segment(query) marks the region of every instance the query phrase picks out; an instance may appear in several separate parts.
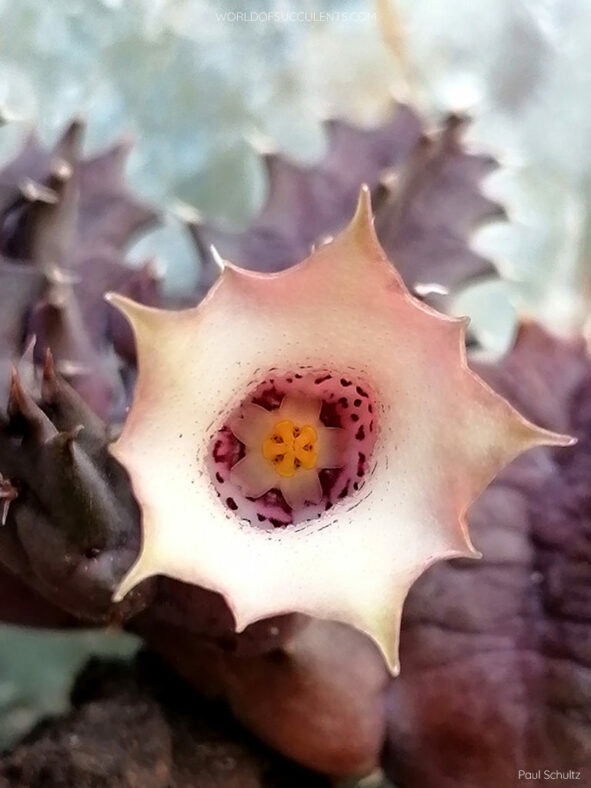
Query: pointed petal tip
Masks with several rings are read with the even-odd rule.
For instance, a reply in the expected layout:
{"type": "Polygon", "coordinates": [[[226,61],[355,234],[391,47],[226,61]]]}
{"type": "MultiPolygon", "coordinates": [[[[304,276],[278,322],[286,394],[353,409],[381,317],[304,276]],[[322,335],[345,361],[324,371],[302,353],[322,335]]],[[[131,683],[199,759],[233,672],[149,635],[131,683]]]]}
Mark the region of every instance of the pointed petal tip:
{"type": "Polygon", "coordinates": [[[105,300],[123,314],[134,327],[139,323],[146,323],[146,317],[160,311],[152,307],[148,307],[127,297],[115,292],[107,292],[104,296],[105,300]]]}
{"type": "Polygon", "coordinates": [[[383,658],[387,668],[393,678],[399,675],[400,671],[400,664],[397,638],[394,642],[391,637],[386,638],[378,633],[367,633],[374,642],[383,658]]]}
{"type": "Polygon", "coordinates": [[[392,677],[399,674],[399,650],[401,615],[402,610],[398,602],[393,606],[381,600],[379,604],[379,609],[375,608],[371,611],[357,611],[352,618],[342,619],[344,623],[363,633],[373,642],[392,677]]]}
{"type": "Polygon", "coordinates": [[[237,634],[244,632],[247,627],[263,618],[257,614],[257,605],[247,601],[244,595],[239,598],[233,593],[227,590],[218,589],[229,608],[234,620],[234,629],[237,634]]]}
{"type": "Polygon", "coordinates": [[[122,582],[118,588],[114,592],[112,596],[112,601],[116,604],[122,602],[126,595],[129,590],[126,585],[122,582]]]}
{"type": "Polygon", "coordinates": [[[571,435],[559,433],[539,427],[526,421],[526,441],[531,447],[538,446],[570,447],[575,445],[579,441],[576,437],[571,435]]]}
{"type": "Polygon", "coordinates": [[[251,624],[247,617],[241,617],[238,613],[233,611],[233,615],[235,623],[234,628],[236,634],[240,634],[244,632],[246,628],[251,624]]]}
{"type": "Polygon", "coordinates": [[[129,570],[113,593],[112,597],[113,603],[119,603],[138,585],[153,574],[146,566],[143,557],[140,555],[135,564],[129,570]]]}
{"type": "Polygon", "coordinates": [[[546,436],[545,442],[549,445],[560,447],[569,447],[573,446],[579,442],[577,437],[564,434],[551,433],[546,436]]]}
{"type": "Polygon", "coordinates": [[[111,291],[104,294],[104,300],[130,319],[138,304],[127,297],[111,291]]]}
{"type": "Polygon", "coordinates": [[[113,291],[109,291],[104,294],[104,298],[107,302],[111,303],[116,306],[123,302],[132,300],[113,291]]]}
{"type": "Polygon", "coordinates": [[[400,662],[399,658],[398,649],[394,652],[387,652],[380,648],[382,654],[387,668],[392,678],[396,678],[400,673],[400,662]]]}
{"type": "Polygon", "coordinates": [[[385,258],[385,254],[381,248],[375,232],[372,207],[371,194],[370,190],[367,184],[362,184],[359,191],[357,203],[352,219],[339,237],[358,248],[363,250],[363,254],[369,254],[370,257],[374,257],[377,249],[379,251],[377,256],[385,258]]]}
{"type": "Polygon", "coordinates": [[[371,194],[369,187],[366,183],[363,183],[360,188],[355,212],[350,226],[362,229],[373,228],[373,220],[371,194]]]}

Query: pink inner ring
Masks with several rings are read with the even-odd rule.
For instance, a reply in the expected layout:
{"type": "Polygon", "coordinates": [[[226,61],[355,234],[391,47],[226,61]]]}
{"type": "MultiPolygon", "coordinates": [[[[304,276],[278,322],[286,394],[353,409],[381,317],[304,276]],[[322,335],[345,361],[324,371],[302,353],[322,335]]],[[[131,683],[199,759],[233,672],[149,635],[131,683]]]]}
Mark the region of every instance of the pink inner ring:
{"type": "MultiPolygon", "coordinates": [[[[274,488],[255,500],[246,496],[230,477],[231,468],[245,455],[245,447],[225,424],[212,435],[209,454],[209,466],[214,487],[227,508],[240,518],[262,527],[283,527],[296,523],[314,519],[340,502],[361,490],[371,469],[371,459],[376,437],[376,402],[367,384],[355,375],[303,369],[283,374],[273,371],[249,392],[241,404],[252,403],[271,411],[278,409],[285,396],[308,397],[321,400],[320,422],[327,427],[336,427],[344,430],[345,448],[343,455],[343,468],[319,469],[318,474],[322,489],[322,500],[316,504],[306,504],[296,511],[287,504],[279,490],[274,488]]],[[[229,422],[235,411],[227,416],[229,422]]]]}

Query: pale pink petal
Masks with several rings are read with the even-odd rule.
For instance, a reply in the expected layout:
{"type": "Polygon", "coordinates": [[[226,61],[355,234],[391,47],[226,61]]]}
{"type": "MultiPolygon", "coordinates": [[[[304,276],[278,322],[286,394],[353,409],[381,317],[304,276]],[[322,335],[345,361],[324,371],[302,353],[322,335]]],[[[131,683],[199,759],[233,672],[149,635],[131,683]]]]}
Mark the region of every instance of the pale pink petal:
{"type": "Polygon", "coordinates": [[[270,462],[263,457],[262,452],[250,452],[231,468],[231,481],[237,485],[247,496],[255,498],[259,497],[272,488],[278,486],[278,476],[274,470],[270,462]]]}
{"type": "Polygon", "coordinates": [[[322,404],[319,399],[315,399],[295,396],[290,394],[284,398],[277,413],[278,419],[289,419],[298,426],[309,425],[315,425],[318,421],[322,404]]]}
{"type": "Polygon", "coordinates": [[[300,469],[291,477],[283,477],[280,479],[279,488],[289,506],[296,510],[300,509],[307,503],[318,503],[322,497],[322,488],[316,470],[306,470],[300,469]]]}
{"type": "Polygon", "coordinates": [[[249,403],[241,407],[238,413],[232,418],[228,420],[228,425],[235,436],[249,448],[260,449],[265,438],[269,436],[277,419],[277,414],[269,411],[255,404],[249,403]]]}
{"type": "Polygon", "coordinates": [[[345,463],[345,453],[347,450],[347,436],[345,430],[338,428],[328,428],[318,424],[317,431],[317,448],[318,454],[317,465],[318,469],[342,467],[345,463]]]}

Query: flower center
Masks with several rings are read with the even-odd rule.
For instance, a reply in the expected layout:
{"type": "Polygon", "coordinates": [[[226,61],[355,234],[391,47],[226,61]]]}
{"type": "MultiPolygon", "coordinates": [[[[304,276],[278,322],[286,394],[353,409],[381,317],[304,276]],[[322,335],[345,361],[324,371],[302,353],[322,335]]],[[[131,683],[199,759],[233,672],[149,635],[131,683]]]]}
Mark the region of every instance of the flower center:
{"type": "Polygon", "coordinates": [[[317,442],[317,432],[311,425],[297,426],[289,419],[284,419],[276,423],[270,436],[263,441],[262,452],[265,459],[272,463],[275,470],[281,477],[288,478],[293,477],[299,468],[310,470],[315,467],[318,459],[317,442]]]}
{"type": "Polygon", "coordinates": [[[276,528],[315,520],[362,490],[373,471],[372,455],[378,431],[379,404],[366,381],[350,374],[306,367],[280,372],[275,369],[246,387],[242,403],[225,415],[223,423],[210,437],[208,464],[215,491],[226,507],[240,519],[262,528],[276,528]]]}

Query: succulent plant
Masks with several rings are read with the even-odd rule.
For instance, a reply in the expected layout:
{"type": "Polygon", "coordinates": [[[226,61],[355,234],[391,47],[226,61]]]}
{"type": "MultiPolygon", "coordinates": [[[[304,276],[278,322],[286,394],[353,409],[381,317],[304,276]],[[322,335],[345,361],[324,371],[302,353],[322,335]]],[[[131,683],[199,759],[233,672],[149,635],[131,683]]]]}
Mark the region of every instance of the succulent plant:
{"type": "MultiPolygon", "coordinates": [[[[80,123],[74,123],[50,153],[29,140],[20,156],[0,173],[1,322],[0,369],[8,406],[0,424],[0,496],[4,525],[0,530],[0,617],[34,625],[123,624],[142,635],[180,674],[205,693],[223,697],[241,721],[270,745],[305,765],[330,774],[363,774],[378,763],[386,725],[386,702],[404,704],[423,668],[430,641],[420,638],[409,659],[409,678],[391,682],[376,641],[392,671],[397,667],[397,636],[404,597],[419,573],[439,558],[474,555],[465,520],[467,507],[501,467],[526,448],[572,442],[551,430],[579,433],[579,423],[556,417],[541,365],[548,360],[542,351],[479,367],[478,373],[542,428],[535,427],[477,377],[465,361],[465,322],[439,313],[415,296],[444,307],[446,293],[495,269],[468,249],[468,234],[479,221],[502,217],[502,210],[481,195],[478,183],[495,166],[489,158],[464,152],[458,117],[428,135],[410,108],[399,105],[384,126],[364,131],[333,121],[328,155],[315,169],[305,169],[269,154],[269,203],[245,234],[231,234],[197,221],[190,228],[205,262],[192,300],[196,304],[220,275],[204,300],[187,310],[163,295],[151,263],[136,271],[124,265],[124,247],[134,233],[157,218],[127,191],[122,180],[124,146],[85,161],[79,154],[80,123]],[[103,299],[107,291],[132,323],[139,349],[123,319],[103,299]],[[369,184],[349,225],[362,181],[369,184]],[[372,225],[369,191],[374,198],[375,234],[372,225]]],[[[537,511],[539,484],[562,476],[583,450],[578,447],[557,459],[553,449],[538,449],[508,469],[487,495],[514,478],[527,507],[537,511]]],[[[407,771],[409,784],[438,785],[423,764],[407,767],[403,745],[422,747],[431,730],[422,724],[401,731],[396,708],[388,728],[394,735],[387,762],[407,771]]],[[[587,369],[584,355],[565,352],[561,378],[576,385],[587,369]]],[[[562,361],[562,346],[536,329],[529,330],[562,361]]],[[[432,594],[423,616],[437,616],[439,600],[432,594]]],[[[467,570],[453,567],[449,594],[467,570]]],[[[411,592],[409,621],[422,604],[411,592]]],[[[482,761],[474,754],[475,774],[482,775],[482,761]]]]}

